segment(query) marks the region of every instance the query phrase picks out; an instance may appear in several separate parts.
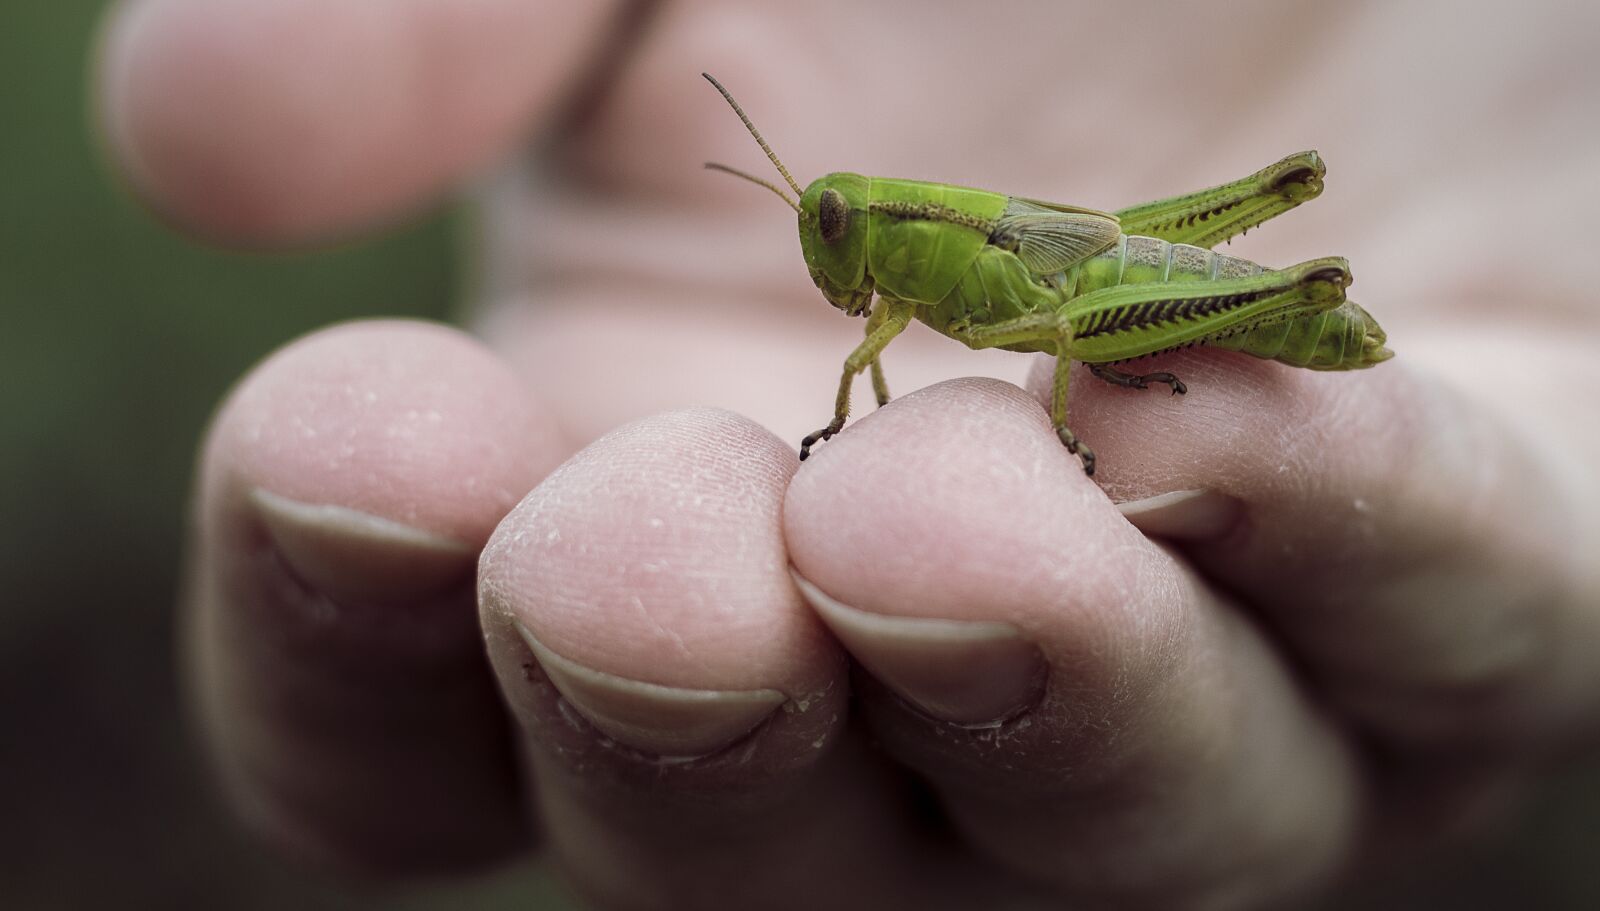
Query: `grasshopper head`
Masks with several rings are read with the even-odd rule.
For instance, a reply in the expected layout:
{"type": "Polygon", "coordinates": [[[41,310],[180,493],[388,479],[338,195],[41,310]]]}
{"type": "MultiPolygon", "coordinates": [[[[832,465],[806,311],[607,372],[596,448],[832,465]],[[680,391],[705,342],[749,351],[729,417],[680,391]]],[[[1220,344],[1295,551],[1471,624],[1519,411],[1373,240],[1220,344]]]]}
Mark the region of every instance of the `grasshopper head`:
{"type": "Polygon", "coordinates": [[[866,274],[867,215],[869,179],[852,173],[834,173],[818,179],[803,191],[729,92],[709,74],[702,74],[729,104],[795,194],[801,198],[797,202],[776,185],[726,165],[707,162],[707,168],[728,173],[768,189],[797,211],[802,249],[812,279],[830,303],[852,315],[864,315],[870,305],[874,284],[866,274]]]}
{"type": "Polygon", "coordinates": [[[861,175],[841,172],[827,175],[811,183],[800,198],[799,231],[804,257],[811,277],[826,299],[836,307],[852,315],[865,314],[873,293],[872,283],[866,275],[867,219],[869,180],[861,175]]]}

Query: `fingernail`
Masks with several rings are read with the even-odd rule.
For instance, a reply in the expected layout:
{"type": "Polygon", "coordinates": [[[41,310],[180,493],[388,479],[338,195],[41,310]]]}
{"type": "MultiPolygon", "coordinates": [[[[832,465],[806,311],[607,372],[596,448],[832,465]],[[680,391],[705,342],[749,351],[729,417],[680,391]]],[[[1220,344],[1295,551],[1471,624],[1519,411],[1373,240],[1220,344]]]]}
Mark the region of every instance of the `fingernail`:
{"type": "Polygon", "coordinates": [[[934,718],[973,727],[1000,723],[1033,706],[1043,693],[1047,667],[1041,651],[1010,624],[890,616],[849,608],[791,570],[802,593],[842,644],[868,671],[910,703],[934,718]]]}
{"type": "Polygon", "coordinates": [[[1118,508],[1131,524],[1148,535],[1184,540],[1196,540],[1221,537],[1235,525],[1242,510],[1242,504],[1235,498],[1209,490],[1182,490],[1118,504],[1118,508]]]}
{"type": "Polygon", "coordinates": [[[474,570],[476,549],[469,544],[361,511],[339,506],[304,503],[257,488],[249,495],[273,543],[297,576],[310,586],[336,600],[416,601],[463,581],[474,570]]]}
{"type": "Polygon", "coordinates": [[[698,757],[713,753],[749,734],[787,700],[784,694],[774,689],[736,690],[712,690],[669,687],[601,672],[554,653],[537,640],[521,621],[512,621],[547,676],[561,695],[601,733],[627,747],[666,758],[698,757]]]}

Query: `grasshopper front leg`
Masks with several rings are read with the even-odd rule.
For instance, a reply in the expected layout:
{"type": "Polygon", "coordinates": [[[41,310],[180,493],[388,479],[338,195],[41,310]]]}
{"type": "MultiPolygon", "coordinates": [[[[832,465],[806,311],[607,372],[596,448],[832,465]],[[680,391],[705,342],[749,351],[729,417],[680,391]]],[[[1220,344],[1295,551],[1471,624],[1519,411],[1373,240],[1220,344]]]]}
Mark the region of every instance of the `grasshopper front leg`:
{"type": "MultiPolygon", "coordinates": [[[[867,337],[846,359],[836,400],[833,420],[825,427],[804,437],[800,446],[799,457],[802,462],[808,458],[812,447],[818,442],[825,441],[841,431],[848,417],[853,377],[875,365],[882,351],[908,325],[915,313],[915,305],[904,302],[880,297],[869,322],[870,331],[867,337]]],[[[881,367],[874,371],[874,385],[880,404],[887,402],[887,388],[882,383],[881,367]]]]}
{"type": "Polygon", "coordinates": [[[1156,237],[1171,242],[1210,248],[1320,195],[1326,168],[1315,151],[1306,151],[1289,156],[1242,179],[1200,191],[1127,208],[1116,212],[1124,234],[1156,237]]]}
{"type": "Polygon", "coordinates": [[[870,376],[877,406],[882,407],[890,401],[890,395],[882,367],[879,359],[874,359],[870,366],[870,376]]]}
{"type": "MultiPolygon", "coordinates": [[[[880,359],[875,357],[870,364],[870,376],[877,406],[882,407],[888,403],[890,396],[880,359]]],[[[867,321],[866,333],[869,338],[883,323],[889,311],[888,307],[880,305],[873,310],[867,321]]]]}

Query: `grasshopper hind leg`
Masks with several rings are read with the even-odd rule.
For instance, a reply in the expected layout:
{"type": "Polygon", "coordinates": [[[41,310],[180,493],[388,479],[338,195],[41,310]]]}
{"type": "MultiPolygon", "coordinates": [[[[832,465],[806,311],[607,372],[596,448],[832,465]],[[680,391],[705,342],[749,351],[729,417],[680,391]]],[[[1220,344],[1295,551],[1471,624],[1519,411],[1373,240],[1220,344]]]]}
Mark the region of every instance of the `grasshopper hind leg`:
{"type": "Polygon", "coordinates": [[[1170,386],[1172,395],[1186,394],[1188,388],[1177,376],[1169,372],[1158,372],[1140,375],[1125,373],[1108,366],[1099,364],[1088,364],[1089,369],[1094,376],[1113,385],[1137,389],[1147,389],[1150,383],[1164,383],[1170,386]]]}
{"type": "Polygon", "coordinates": [[[1157,237],[1172,243],[1181,243],[1209,248],[1239,235],[1320,195],[1326,170],[1317,152],[1307,151],[1288,156],[1244,178],[1204,190],[1126,208],[1117,212],[1123,233],[1157,237]]]}

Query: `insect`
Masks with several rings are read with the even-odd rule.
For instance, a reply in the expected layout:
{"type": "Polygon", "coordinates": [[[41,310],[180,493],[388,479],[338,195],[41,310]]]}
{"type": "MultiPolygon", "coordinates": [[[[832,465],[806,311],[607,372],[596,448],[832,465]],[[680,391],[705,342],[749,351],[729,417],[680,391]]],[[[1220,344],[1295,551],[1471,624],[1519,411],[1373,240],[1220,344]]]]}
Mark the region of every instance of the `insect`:
{"type": "Polygon", "coordinates": [[[1269,269],[1209,248],[1320,195],[1325,168],[1315,151],[1291,155],[1239,181],[1111,212],[931,182],[832,172],[802,190],[730,93],[710,74],[702,74],[727,101],[796,195],[794,199],[773,183],[719,163],[705,165],[766,187],[797,211],[802,250],[811,278],[827,300],[850,316],[867,316],[866,339],[846,358],[831,423],[802,439],[799,459],[844,428],[854,378],[868,369],[879,406],[890,399],[879,356],[913,318],[973,349],[996,348],[1056,355],[1050,414],[1058,438],[1092,476],[1096,457],[1067,427],[1069,364],[1081,360],[1103,381],[1138,389],[1164,383],[1175,396],[1188,390],[1173,373],[1127,374],[1114,367],[1123,361],[1195,345],[1219,347],[1318,371],[1364,369],[1392,358],[1383,330],[1365,310],[1344,296],[1352,275],[1343,257],[1313,259],[1284,269],[1269,269]]]}

